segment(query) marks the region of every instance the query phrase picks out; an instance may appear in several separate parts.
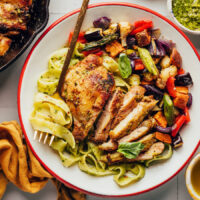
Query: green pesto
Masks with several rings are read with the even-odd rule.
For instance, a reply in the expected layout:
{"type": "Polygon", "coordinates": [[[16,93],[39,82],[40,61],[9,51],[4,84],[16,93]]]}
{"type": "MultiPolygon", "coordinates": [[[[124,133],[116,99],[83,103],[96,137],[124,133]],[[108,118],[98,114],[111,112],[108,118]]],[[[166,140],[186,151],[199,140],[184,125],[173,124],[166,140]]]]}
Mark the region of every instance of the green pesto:
{"type": "Polygon", "coordinates": [[[184,26],[189,29],[197,31],[200,31],[200,0],[173,0],[172,3],[172,8],[174,15],[179,22],[184,26]]]}

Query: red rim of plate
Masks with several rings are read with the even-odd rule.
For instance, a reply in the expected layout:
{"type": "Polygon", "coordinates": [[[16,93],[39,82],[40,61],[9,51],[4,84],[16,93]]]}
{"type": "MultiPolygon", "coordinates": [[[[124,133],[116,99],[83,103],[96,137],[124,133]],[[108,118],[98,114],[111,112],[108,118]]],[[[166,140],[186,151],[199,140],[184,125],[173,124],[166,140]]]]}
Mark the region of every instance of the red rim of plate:
{"type": "MultiPolygon", "coordinates": [[[[44,32],[36,42],[30,52],[24,64],[20,77],[18,88],[18,98],[17,96],[18,104],[18,112],[19,118],[24,135],[25,135],[26,141],[30,147],[32,151],[35,156],[44,167],[47,171],[60,181],[69,187],[73,188],[74,189],[87,194],[92,195],[103,197],[126,197],[130,196],[137,195],[150,191],[156,188],[157,188],[170,180],[178,174],[186,165],[192,157],[200,145],[200,140],[192,153],[185,163],[181,166],[179,170],[174,173],[174,174],[164,181],[157,185],[142,191],[137,192],[123,195],[103,195],[94,193],[87,191],[75,186],[64,180],[47,167],[45,163],[42,161],[34,150],[28,138],[26,131],[24,127],[22,118],[21,113],[20,98],[22,82],[23,81],[24,73],[28,64],[30,58],[34,50],[40,42],[45,36],[48,32],[61,22],[67,18],[79,12],[81,10],[79,9],[78,9],[68,13],[67,14],[60,18],[47,28],[44,32]]],[[[162,19],[175,28],[186,40],[190,45],[194,51],[200,62],[200,57],[196,49],[192,43],[189,39],[175,24],[165,17],[158,13],[148,8],[141,6],[129,3],[109,2],[107,3],[101,3],[93,4],[89,5],[89,8],[93,8],[103,6],[114,6],[112,5],[131,7],[146,11],[162,19]]]]}

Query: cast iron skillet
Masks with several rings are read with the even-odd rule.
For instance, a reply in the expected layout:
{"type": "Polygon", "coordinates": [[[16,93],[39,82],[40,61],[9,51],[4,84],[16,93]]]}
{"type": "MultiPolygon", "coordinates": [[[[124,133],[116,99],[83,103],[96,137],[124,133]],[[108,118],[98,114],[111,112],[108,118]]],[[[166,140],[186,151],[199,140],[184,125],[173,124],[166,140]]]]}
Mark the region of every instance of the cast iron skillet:
{"type": "Polygon", "coordinates": [[[28,30],[20,34],[20,36],[16,37],[13,41],[10,49],[6,55],[2,57],[0,57],[0,71],[2,71],[8,67],[9,67],[11,63],[15,61],[28,47],[39,32],[41,32],[45,27],[48,21],[49,17],[49,1],[51,0],[35,0],[33,5],[31,9],[31,16],[30,20],[28,24],[28,30]]]}

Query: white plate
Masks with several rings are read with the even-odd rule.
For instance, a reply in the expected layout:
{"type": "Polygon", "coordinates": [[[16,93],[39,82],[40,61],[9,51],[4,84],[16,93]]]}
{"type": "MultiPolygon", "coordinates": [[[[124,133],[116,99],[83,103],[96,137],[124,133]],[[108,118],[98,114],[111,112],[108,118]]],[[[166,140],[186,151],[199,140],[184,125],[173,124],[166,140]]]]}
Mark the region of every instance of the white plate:
{"type": "Polygon", "coordinates": [[[119,188],[113,180],[113,176],[101,177],[94,177],[80,171],[78,167],[74,166],[70,168],[64,168],[58,155],[46,145],[41,144],[37,141],[33,141],[33,130],[28,119],[33,108],[33,98],[36,91],[36,85],[39,75],[47,69],[47,62],[50,54],[64,45],[68,37],[69,32],[72,31],[77,17],[77,10],[66,15],[50,26],[38,40],[28,56],[21,74],[18,93],[18,108],[20,121],[27,141],[36,156],[46,169],[57,178],[66,184],[76,189],[92,194],[114,196],[126,196],[138,194],[154,189],[172,178],[183,168],[194,153],[198,146],[200,138],[199,130],[200,110],[200,91],[199,87],[200,81],[200,64],[197,52],[189,40],[174,24],[159,14],[146,8],[131,4],[125,3],[102,3],[89,6],[83,27],[85,29],[92,26],[93,19],[103,16],[108,16],[114,21],[128,21],[132,23],[137,20],[146,18],[153,20],[155,27],[159,27],[166,38],[171,39],[177,44],[177,48],[182,56],[184,69],[190,72],[193,78],[194,84],[191,91],[193,95],[194,102],[190,111],[191,115],[191,123],[184,127],[181,133],[184,143],[183,147],[175,151],[173,156],[170,160],[163,163],[154,165],[146,170],[146,175],[141,181],[124,188],[119,188]]]}

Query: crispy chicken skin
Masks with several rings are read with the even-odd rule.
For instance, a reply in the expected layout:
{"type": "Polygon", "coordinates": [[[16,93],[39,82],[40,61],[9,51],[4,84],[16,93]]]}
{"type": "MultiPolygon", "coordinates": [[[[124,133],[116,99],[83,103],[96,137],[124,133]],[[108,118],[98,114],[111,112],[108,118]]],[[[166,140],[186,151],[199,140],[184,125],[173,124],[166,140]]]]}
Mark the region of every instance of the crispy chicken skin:
{"type": "Polygon", "coordinates": [[[83,140],[87,136],[89,131],[93,125],[104,106],[115,88],[115,83],[112,74],[107,71],[102,65],[102,59],[94,54],[91,54],[85,58],[85,59],[74,66],[71,66],[66,73],[65,82],[63,85],[61,95],[68,105],[71,111],[74,118],[74,125],[73,134],[76,140],[83,140]]]}
{"type": "Polygon", "coordinates": [[[6,53],[9,49],[12,41],[10,41],[12,40],[0,34],[0,57],[5,55],[6,53]]]}
{"type": "Polygon", "coordinates": [[[102,114],[98,121],[95,132],[95,137],[94,135],[93,141],[98,143],[99,142],[103,142],[107,141],[107,140],[111,126],[111,124],[115,115],[116,115],[121,105],[123,100],[124,94],[123,90],[119,88],[117,88],[113,94],[109,99],[107,105],[106,103],[105,109],[102,114]]]}
{"type": "Polygon", "coordinates": [[[152,109],[154,108],[158,101],[154,100],[153,97],[149,96],[148,97],[144,97],[142,101],[126,116],[126,118],[121,121],[120,122],[114,129],[110,131],[110,137],[115,140],[117,140],[128,134],[138,127],[138,126],[152,109]]]}
{"type": "Polygon", "coordinates": [[[17,6],[13,4],[5,3],[0,3],[0,29],[3,30],[20,30],[24,31],[27,30],[27,25],[28,14],[29,8],[27,7],[20,8],[17,6]]]}
{"type": "Polygon", "coordinates": [[[122,105],[117,114],[114,120],[113,121],[111,128],[112,129],[121,121],[135,108],[138,102],[139,101],[143,98],[145,91],[145,89],[143,87],[139,86],[133,86],[126,94],[123,100],[123,101],[122,105]]]}

